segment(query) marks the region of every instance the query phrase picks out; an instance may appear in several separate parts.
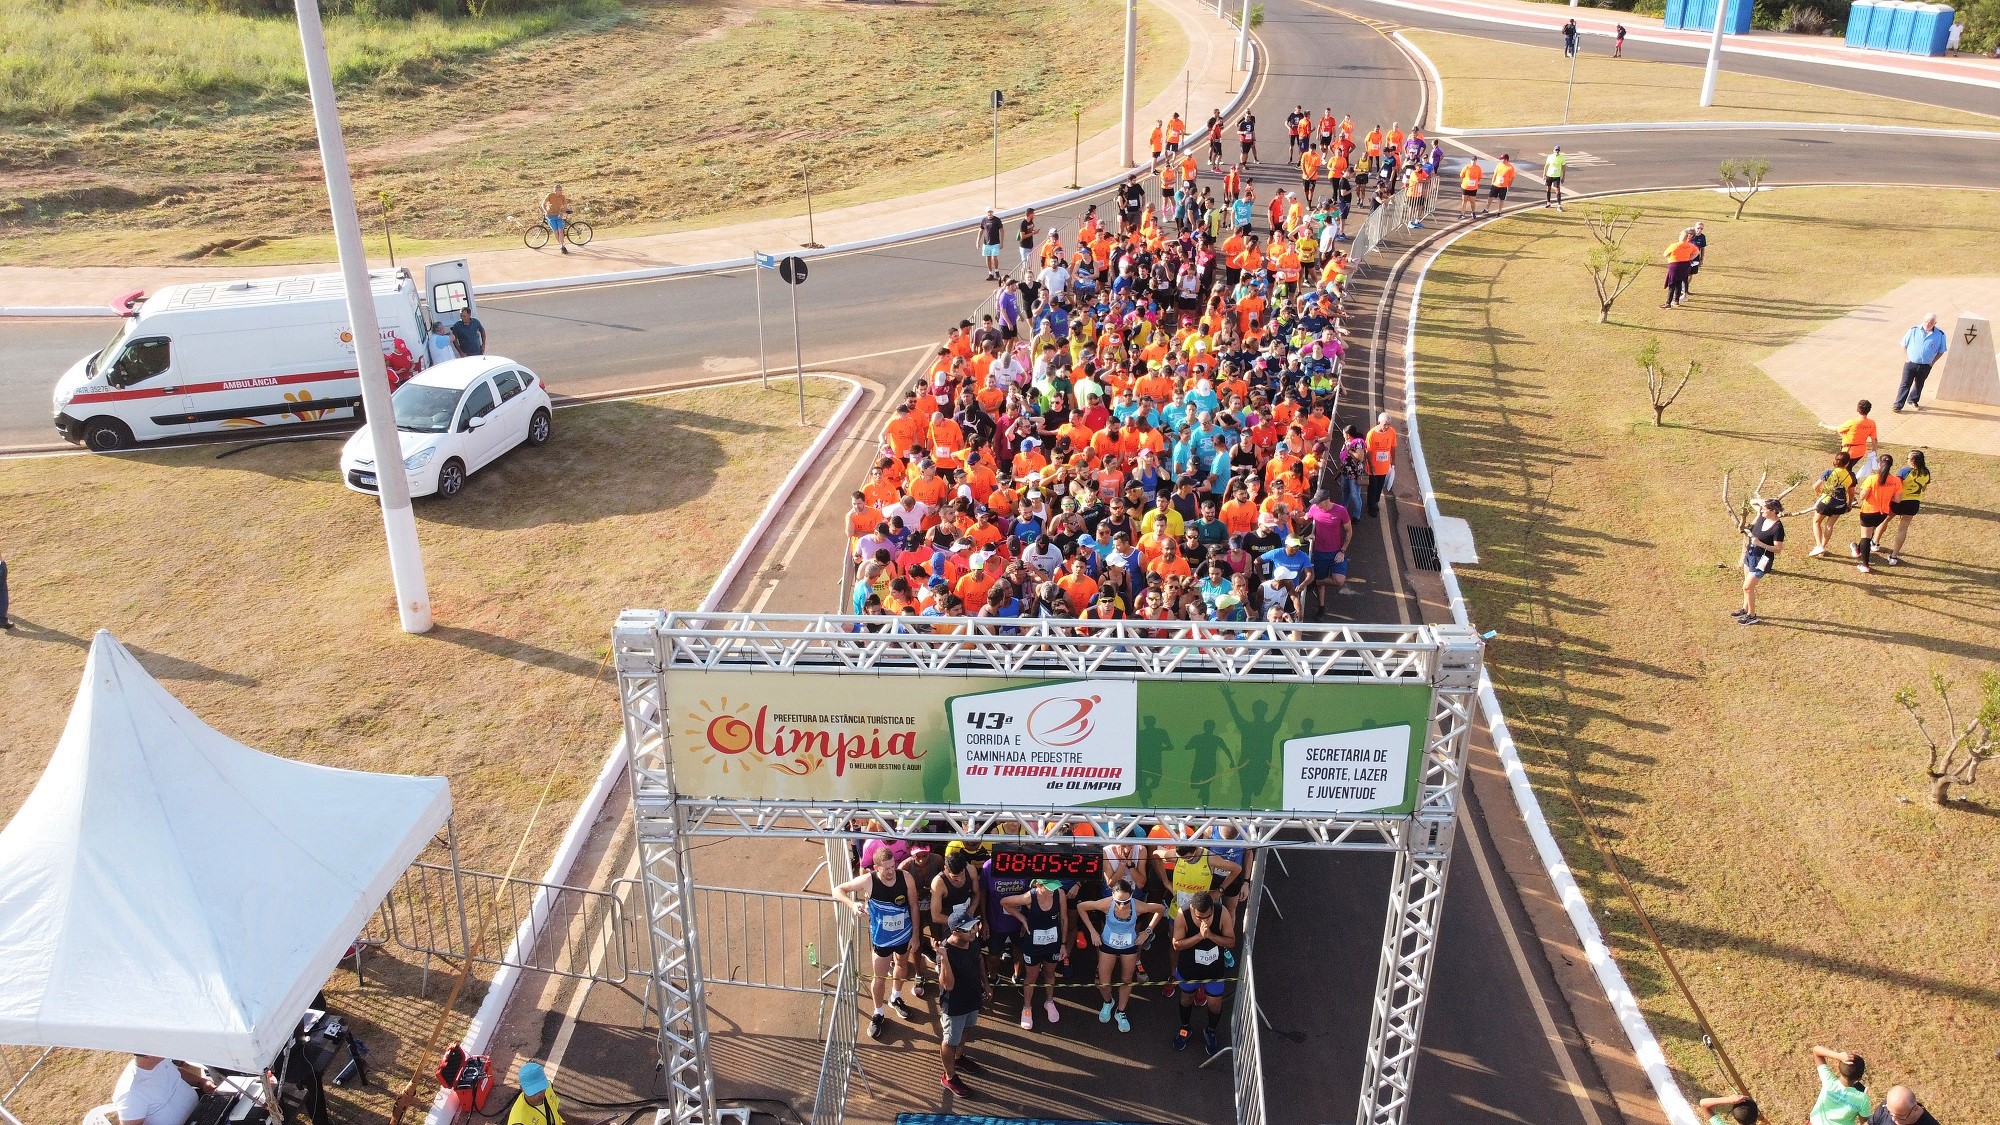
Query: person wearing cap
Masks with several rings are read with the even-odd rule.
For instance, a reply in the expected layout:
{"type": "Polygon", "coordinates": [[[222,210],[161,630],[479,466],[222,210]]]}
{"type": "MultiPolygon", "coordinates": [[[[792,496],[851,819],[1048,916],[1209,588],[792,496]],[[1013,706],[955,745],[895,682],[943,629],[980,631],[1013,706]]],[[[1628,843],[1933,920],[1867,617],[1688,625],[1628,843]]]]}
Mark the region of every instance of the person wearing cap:
{"type": "Polygon", "coordinates": [[[559,1097],[554,1090],[542,1063],[532,1060],[521,1064],[517,1076],[518,1094],[509,1110],[507,1125],[563,1125],[565,1119],[561,1110],[559,1097]]]}
{"type": "Polygon", "coordinates": [[[1266,551],[1259,558],[1259,563],[1271,580],[1289,580],[1301,606],[1313,579],[1312,557],[1306,549],[1303,537],[1289,534],[1284,540],[1283,547],[1266,551]]]}
{"type": "MultiPolygon", "coordinates": [[[[964,1054],[965,1038],[976,1022],[981,1006],[992,998],[992,988],[978,940],[983,923],[976,909],[955,917],[949,924],[949,931],[939,950],[940,1021],[942,1044],[942,1086],[957,1097],[970,1097],[972,1092],[959,1077],[959,1070],[981,1070],[975,1061],[964,1054]]],[[[947,848],[960,846],[956,840],[947,848]]],[[[947,863],[954,857],[948,853],[947,863]]]]}

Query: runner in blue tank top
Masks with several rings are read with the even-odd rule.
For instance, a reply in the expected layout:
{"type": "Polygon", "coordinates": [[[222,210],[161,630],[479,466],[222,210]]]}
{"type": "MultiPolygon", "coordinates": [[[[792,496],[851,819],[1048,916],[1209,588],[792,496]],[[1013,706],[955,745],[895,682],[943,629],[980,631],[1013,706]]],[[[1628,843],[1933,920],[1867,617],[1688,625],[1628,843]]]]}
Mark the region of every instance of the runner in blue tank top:
{"type": "Polygon", "coordinates": [[[1102,1002],[1099,1018],[1101,1023],[1110,1022],[1115,1017],[1119,1031],[1128,1032],[1130,1028],[1127,1010],[1140,952],[1165,914],[1163,906],[1138,900],[1129,879],[1119,878],[1112,884],[1109,897],[1078,905],[1079,917],[1098,949],[1098,988],[1102,1002]],[[1115,1010],[1113,995],[1114,971],[1117,987],[1115,1010]],[[1102,915],[1101,922],[1093,921],[1092,914],[1102,915]]]}
{"type": "Polygon", "coordinates": [[[913,876],[899,867],[890,847],[881,847],[874,850],[869,871],[834,888],[832,897],[866,921],[874,954],[871,994],[874,1006],[869,1026],[870,1038],[880,1039],[884,1020],[883,1007],[885,989],[888,1003],[903,1019],[914,1021],[915,1016],[900,996],[902,981],[911,975],[915,911],[918,895],[913,876]]]}

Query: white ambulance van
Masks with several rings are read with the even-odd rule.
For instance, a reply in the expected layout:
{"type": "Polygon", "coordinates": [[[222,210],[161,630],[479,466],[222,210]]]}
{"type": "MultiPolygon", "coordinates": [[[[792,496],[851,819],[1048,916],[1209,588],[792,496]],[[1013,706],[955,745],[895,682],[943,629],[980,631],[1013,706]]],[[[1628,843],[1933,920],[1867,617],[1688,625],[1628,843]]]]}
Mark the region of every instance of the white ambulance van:
{"type": "MultiPolygon", "coordinates": [[[[54,423],[64,438],[98,451],[118,450],[139,441],[359,417],[361,400],[354,336],[348,324],[344,280],[336,274],[177,285],[124,302],[124,322],[108,346],[81,360],[58,380],[54,393],[54,423]]],[[[452,323],[473,301],[467,263],[460,260],[426,266],[422,290],[407,269],[370,271],[383,349],[395,383],[425,368],[425,335],[432,319],[452,323]]]]}

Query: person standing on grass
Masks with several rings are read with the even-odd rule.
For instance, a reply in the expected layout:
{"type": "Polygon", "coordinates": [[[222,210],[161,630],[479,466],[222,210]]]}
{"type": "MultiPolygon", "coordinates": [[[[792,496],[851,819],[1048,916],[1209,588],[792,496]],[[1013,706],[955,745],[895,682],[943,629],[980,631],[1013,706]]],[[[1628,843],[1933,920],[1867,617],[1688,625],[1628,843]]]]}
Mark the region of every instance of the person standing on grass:
{"type": "Polygon", "coordinates": [[[1871,573],[1871,557],[1886,523],[1890,519],[1895,501],[1900,498],[1904,478],[1892,474],[1893,458],[1885,453],[1875,455],[1872,471],[1865,471],[1856,483],[1855,496],[1863,535],[1851,547],[1851,554],[1858,559],[1857,569],[1863,573],[1871,573]]]}
{"type": "Polygon", "coordinates": [[[1937,325],[1937,317],[1934,313],[1926,316],[1922,323],[1909,329],[1901,340],[1906,357],[1893,410],[1899,414],[1906,405],[1913,410],[1921,410],[1919,401],[1924,384],[1934,365],[1948,351],[1948,337],[1937,325]]]}
{"type": "Polygon", "coordinates": [[[1758,583],[1772,571],[1786,536],[1782,520],[1782,501],[1773,498],[1764,500],[1762,513],[1743,529],[1746,541],[1742,564],[1744,572],[1742,605],[1731,614],[1742,624],[1753,625],[1759,623],[1755,606],[1758,583]]]}
{"type": "MultiPolygon", "coordinates": [[[[1931,481],[1925,454],[1920,450],[1911,450],[1908,455],[1908,465],[1896,473],[1903,480],[1900,494],[1891,504],[1894,529],[1893,545],[1881,552],[1883,562],[1887,565],[1900,565],[1902,550],[1910,523],[1919,512],[1922,500],[1931,481]]],[[[0,564],[0,614],[4,614],[4,564],[0,564]]]]}
{"type": "Polygon", "coordinates": [[[1810,1125],[1859,1125],[1871,1114],[1871,1103],[1864,1084],[1865,1060],[1851,1052],[1834,1051],[1818,1045],[1810,1049],[1815,1060],[1820,1086],[1819,1094],[1810,1113],[1810,1125]]]}
{"type": "Polygon", "coordinates": [[[1544,209],[1553,206],[1559,211],[1563,210],[1563,181],[1567,160],[1559,146],[1555,146],[1544,162],[1545,198],[1544,209]]]}
{"type": "MultiPolygon", "coordinates": [[[[1622,24],[1618,24],[1615,29],[1613,58],[1622,57],[1622,50],[1628,30],[1622,24]]],[[[1753,1121],[1754,1119],[1754,1108],[1753,1110],[1753,1121]]]]}
{"type": "Polygon", "coordinates": [[[4,553],[0,553],[0,629],[12,630],[15,626],[11,619],[8,586],[8,572],[4,553]]]}
{"type": "Polygon", "coordinates": [[[1708,1115],[1708,1125],[1756,1125],[1759,1120],[1759,1110],[1756,1102],[1748,1094],[1736,1094],[1722,1097],[1702,1098],[1699,1103],[1700,1112],[1708,1115]]]}
{"type": "Polygon", "coordinates": [[[976,1022],[980,1009],[992,997],[992,986],[985,970],[984,958],[979,946],[979,932],[983,924],[976,912],[969,912],[952,922],[938,959],[943,1071],[942,1086],[958,1097],[970,1097],[972,1092],[958,1077],[958,1069],[979,1070],[978,1064],[963,1053],[966,1036],[976,1022]]]}
{"type": "Polygon", "coordinates": [[[989,209],[979,225],[979,241],[987,272],[987,280],[998,280],[1000,276],[999,259],[1004,228],[1004,224],[993,209],[989,209]]]}
{"type": "Polygon", "coordinates": [[[1698,221],[1691,229],[1686,239],[1695,246],[1695,255],[1690,261],[1687,276],[1683,285],[1683,296],[1691,294],[1692,281],[1704,263],[1706,248],[1708,244],[1704,223],[1698,221]]]}
{"type": "Polygon", "coordinates": [[[1575,19],[1569,19],[1561,30],[1565,58],[1573,58],[1577,55],[1579,34],[1575,19]]]}
{"type": "Polygon", "coordinates": [[[1851,471],[1853,461],[1845,451],[1834,454],[1831,467],[1822,473],[1816,486],[1817,500],[1815,505],[1814,546],[1809,553],[1809,557],[1823,557],[1827,552],[1827,545],[1840,517],[1849,510],[1855,481],[1851,471]]]}
{"type": "Polygon", "coordinates": [[[1682,231],[1676,243],[1665,251],[1664,256],[1667,262],[1665,282],[1666,302],[1660,307],[1670,310],[1685,302],[1687,282],[1690,270],[1690,264],[1699,252],[1691,240],[1693,230],[1689,228],[1682,231]]]}
{"type": "Polygon", "coordinates": [[[1868,400],[1859,400],[1856,405],[1857,415],[1837,427],[1827,427],[1839,435],[1843,451],[1847,454],[1851,464],[1859,465],[1877,449],[1878,427],[1871,417],[1872,403],[1868,400]]]}

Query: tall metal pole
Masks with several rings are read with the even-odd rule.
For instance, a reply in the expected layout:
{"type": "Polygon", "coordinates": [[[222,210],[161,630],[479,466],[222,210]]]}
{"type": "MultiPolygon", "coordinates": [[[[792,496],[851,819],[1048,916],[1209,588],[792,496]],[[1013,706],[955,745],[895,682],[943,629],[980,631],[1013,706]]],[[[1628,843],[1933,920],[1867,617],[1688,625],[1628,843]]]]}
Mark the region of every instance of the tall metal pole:
{"type": "Polygon", "coordinates": [[[795,283],[788,286],[791,292],[791,298],[795,345],[795,367],[797,374],[798,399],[799,405],[799,420],[801,425],[806,424],[806,410],[803,381],[802,343],[800,338],[798,304],[797,300],[799,285],[795,283]]]}
{"type": "Polygon", "coordinates": [[[1236,50],[1236,70],[1247,70],[1249,63],[1249,41],[1251,6],[1250,0],[1243,0],[1240,11],[1239,22],[1239,32],[1236,50]]]}
{"type": "Polygon", "coordinates": [[[1579,51],[1571,54],[1570,59],[1569,77],[1566,89],[1563,117],[1563,123],[1568,125],[1574,88],[1574,81],[1579,51]]]}
{"type": "Polygon", "coordinates": [[[380,343],[380,330],[332,82],[318,0],[298,0],[296,8],[318,143],[322,159],[368,428],[377,471],[377,483],[401,625],[406,632],[418,634],[430,631],[433,621],[398,433],[395,427],[390,387],[380,343]]]}
{"type": "Polygon", "coordinates": [[[808,224],[808,241],[803,245],[807,248],[818,249],[823,247],[816,241],[809,177],[806,163],[802,161],[800,165],[800,169],[807,210],[808,224]]]}
{"type": "Polygon", "coordinates": [[[998,205],[998,181],[1000,162],[999,152],[1000,148],[1000,101],[996,92],[993,109],[994,126],[993,137],[993,206],[997,211],[998,205]]]}
{"type": "Polygon", "coordinates": [[[1713,105],[1716,90],[1726,14],[1729,6],[1729,0],[1716,0],[1717,8],[1708,53],[1699,105],[1705,108],[1713,105]]]}
{"type": "Polygon", "coordinates": [[[758,260],[760,256],[753,250],[753,273],[756,302],[759,348],[760,374],[761,386],[763,390],[768,390],[768,365],[765,341],[763,306],[761,294],[761,278],[764,268],[758,260]]]}
{"type": "Polygon", "coordinates": [[[1073,150],[1073,170],[1072,181],[1067,187],[1071,189],[1077,189],[1080,185],[1080,109],[1073,111],[1074,127],[1073,150]]]}
{"type": "Polygon", "coordinates": [[[1135,110],[1135,80],[1137,33],[1137,0],[1126,0],[1120,153],[1121,165],[1126,168],[1133,166],[1136,123],[1135,110]]]}

